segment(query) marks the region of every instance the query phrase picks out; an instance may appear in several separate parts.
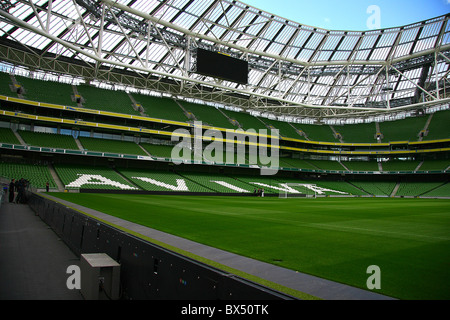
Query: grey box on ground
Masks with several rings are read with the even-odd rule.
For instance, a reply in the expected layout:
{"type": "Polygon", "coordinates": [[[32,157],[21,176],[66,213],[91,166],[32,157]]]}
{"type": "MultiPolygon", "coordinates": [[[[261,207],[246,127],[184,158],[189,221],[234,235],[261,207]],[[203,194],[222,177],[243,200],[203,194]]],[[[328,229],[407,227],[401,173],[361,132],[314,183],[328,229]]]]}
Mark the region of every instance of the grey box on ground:
{"type": "Polygon", "coordinates": [[[81,293],[86,300],[97,300],[106,299],[117,300],[120,296],[120,264],[111,258],[107,254],[101,253],[93,253],[89,254],[81,254],[80,264],[81,278],[81,293]]]}

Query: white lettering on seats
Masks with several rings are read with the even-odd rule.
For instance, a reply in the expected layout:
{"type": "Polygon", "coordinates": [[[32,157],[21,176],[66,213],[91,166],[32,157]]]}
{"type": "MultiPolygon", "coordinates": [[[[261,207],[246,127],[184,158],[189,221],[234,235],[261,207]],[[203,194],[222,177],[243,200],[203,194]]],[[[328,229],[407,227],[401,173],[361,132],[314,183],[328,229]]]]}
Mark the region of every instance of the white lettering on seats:
{"type": "Polygon", "coordinates": [[[142,181],[150,183],[170,190],[177,191],[189,191],[189,190],[184,180],[185,179],[176,179],[176,185],[171,185],[154,179],[146,177],[131,177],[134,179],[138,179],[142,181]]]}
{"type": "Polygon", "coordinates": [[[100,175],[92,174],[78,174],[79,177],[74,181],[67,185],[66,186],[66,187],[75,188],[79,188],[84,185],[107,185],[115,187],[122,189],[132,190],[136,190],[137,188],[109,179],[100,175]]]}

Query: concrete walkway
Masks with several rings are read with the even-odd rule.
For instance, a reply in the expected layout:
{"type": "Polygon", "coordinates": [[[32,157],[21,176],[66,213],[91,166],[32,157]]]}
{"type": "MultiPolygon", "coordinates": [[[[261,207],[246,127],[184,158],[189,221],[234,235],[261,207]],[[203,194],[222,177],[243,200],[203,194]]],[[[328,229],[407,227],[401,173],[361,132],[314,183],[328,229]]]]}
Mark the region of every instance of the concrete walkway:
{"type": "Polygon", "coordinates": [[[39,217],[35,215],[28,205],[10,203],[6,202],[1,205],[0,210],[0,300],[82,300],[83,298],[79,290],[69,290],[66,285],[67,278],[71,275],[66,273],[68,265],[79,265],[79,259],[39,217]]]}

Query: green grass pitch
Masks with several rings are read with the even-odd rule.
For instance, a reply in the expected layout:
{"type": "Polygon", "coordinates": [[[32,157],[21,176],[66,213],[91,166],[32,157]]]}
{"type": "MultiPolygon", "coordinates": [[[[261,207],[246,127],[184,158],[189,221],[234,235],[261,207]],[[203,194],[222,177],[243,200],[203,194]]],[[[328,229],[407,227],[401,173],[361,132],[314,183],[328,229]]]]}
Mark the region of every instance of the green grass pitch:
{"type": "Polygon", "coordinates": [[[367,289],[366,281],[370,275],[366,272],[369,265],[377,265],[380,269],[381,288],[373,291],[401,299],[450,299],[450,201],[441,199],[357,198],[333,198],[297,199],[197,196],[174,196],[60,193],[55,195],[63,199],[143,225],[208,245],[246,256],[331,280],[367,289]]]}

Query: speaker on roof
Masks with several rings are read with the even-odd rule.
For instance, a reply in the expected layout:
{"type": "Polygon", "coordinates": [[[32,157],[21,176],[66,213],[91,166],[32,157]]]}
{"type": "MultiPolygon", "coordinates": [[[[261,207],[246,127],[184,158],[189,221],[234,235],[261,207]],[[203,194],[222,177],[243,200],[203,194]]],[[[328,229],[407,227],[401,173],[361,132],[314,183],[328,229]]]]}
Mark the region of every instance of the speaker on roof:
{"type": "Polygon", "coordinates": [[[238,59],[222,53],[210,51],[199,48],[197,50],[196,73],[242,84],[248,84],[248,62],[244,60],[238,59]]]}

